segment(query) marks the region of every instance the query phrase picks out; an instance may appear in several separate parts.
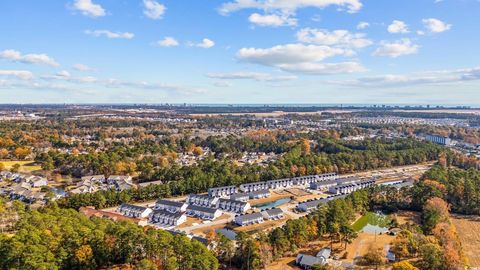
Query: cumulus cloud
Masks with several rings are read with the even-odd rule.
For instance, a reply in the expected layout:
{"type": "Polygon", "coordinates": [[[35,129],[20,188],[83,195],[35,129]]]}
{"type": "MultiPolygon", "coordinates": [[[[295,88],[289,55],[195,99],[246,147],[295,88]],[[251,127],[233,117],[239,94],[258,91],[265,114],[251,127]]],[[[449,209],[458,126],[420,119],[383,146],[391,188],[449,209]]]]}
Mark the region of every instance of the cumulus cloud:
{"type": "Polygon", "coordinates": [[[402,21],[396,20],[394,20],[388,27],[388,29],[387,29],[389,33],[409,33],[408,27],[406,23],[402,21]]]}
{"type": "Polygon", "coordinates": [[[162,19],[165,12],[166,11],[166,7],[164,5],[152,0],[143,0],[144,8],[144,13],[148,18],[156,20],[162,19]]]}
{"type": "Polygon", "coordinates": [[[207,77],[215,79],[228,80],[241,80],[245,79],[249,80],[262,81],[274,82],[285,81],[293,80],[297,78],[296,76],[275,76],[271,74],[266,73],[254,72],[234,72],[232,73],[210,73],[206,74],[207,77]]]}
{"type": "Polygon", "coordinates": [[[87,71],[91,71],[94,70],[90,67],[86,65],[82,64],[76,64],[72,66],[74,67],[73,68],[76,70],[85,72],[87,71]]]}
{"type": "Polygon", "coordinates": [[[358,12],[362,8],[362,3],[358,0],[285,0],[233,0],[235,1],[224,3],[219,9],[220,14],[224,15],[228,15],[229,13],[244,9],[257,9],[269,12],[274,12],[279,11],[287,14],[290,13],[294,13],[297,9],[310,7],[317,8],[324,8],[330,6],[339,6],[340,8],[344,8],[350,13],[358,12]]]}
{"type": "Polygon", "coordinates": [[[354,54],[353,50],[342,48],[336,48],[328,46],[309,45],[299,44],[286,44],[264,49],[258,48],[243,48],[238,51],[237,57],[240,61],[258,64],[277,68],[289,72],[321,75],[321,74],[344,73],[357,72],[365,70],[360,64],[352,62],[332,63],[319,63],[327,58],[337,56],[350,56],[354,54]]]}
{"type": "Polygon", "coordinates": [[[101,17],[106,15],[106,11],[105,10],[101,5],[93,3],[92,0],[75,0],[73,4],[73,8],[76,10],[80,11],[83,15],[94,17],[101,17]]]}
{"type": "Polygon", "coordinates": [[[15,50],[9,49],[0,52],[0,59],[10,60],[11,61],[24,63],[29,64],[41,64],[53,66],[59,66],[59,64],[52,58],[45,54],[26,54],[24,55],[20,52],[15,50]]]}
{"type": "Polygon", "coordinates": [[[201,41],[203,42],[197,43],[189,42],[187,45],[191,47],[198,47],[207,49],[213,47],[215,44],[215,42],[207,38],[205,38],[201,41]]]}
{"type": "Polygon", "coordinates": [[[23,80],[29,80],[33,78],[33,73],[29,71],[23,70],[0,70],[0,76],[13,77],[23,80]]]}
{"type": "Polygon", "coordinates": [[[171,37],[166,37],[156,43],[158,44],[157,45],[164,47],[171,47],[178,46],[179,44],[179,43],[175,38],[171,37]]]}
{"type": "Polygon", "coordinates": [[[249,21],[253,24],[260,26],[268,26],[272,27],[287,26],[296,26],[297,24],[297,19],[291,17],[287,14],[282,14],[280,15],[276,14],[272,14],[262,15],[258,13],[254,13],[249,16],[249,21]]]}
{"type": "Polygon", "coordinates": [[[296,33],[297,39],[301,42],[308,43],[312,43],[320,45],[336,45],[348,47],[353,48],[362,48],[371,45],[372,41],[365,38],[365,34],[359,33],[352,33],[346,30],[336,30],[331,32],[327,30],[319,29],[304,28],[296,33]]]}
{"type": "Polygon", "coordinates": [[[335,84],[354,87],[402,87],[415,85],[436,84],[458,83],[472,81],[480,80],[480,67],[472,68],[454,70],[436,71],[425,72],[406,75],[400,75],[390,74],[361,78],[354,80],[341,81],[331,82],[335,84]]]}
{"type": "Polygon", "coordinates": [[[429,18],[427,19],[423,19],[422,21],[425,27],[429,32],[434,33],[439,33],[444,32],[451,29],[452,25],[450,24],[448,24],[440,20],[433,18],[429,18]]]}
{"type": "Polygon", "coordinates": [[[112,39],[130,39],[134,38],[135,35],[133,33],[127,32],[114,32],[107,30],[85,30],[84,33],[95,37],[106,37],[112,39]]]}
{"type": "Polygon", "coordinates": [[[222,87],[226,88],[227,87],[231,87],[232,85],[233,84],[227,81],[215,81],[211,83],[213,86],[218,87],[222,87]]]}
{"type": "Polygon", "coordinates": [[[409,39],[403,39],[398,41],[392,42],[383,42],[381,43],[381,47],[376,50],[373,54],[374,56],[389,57],[396,58],[400,56],[413,54],[417,54],[419,46],[415,44],[409,39]]]}
{"type": "Polygon", "coordinates": [[[361,21],[363,22],[359,22],[357,25],[357,29],[361,30],[364,29],[368,28],[368,27],[371,25],[367,22],[361,21]]]}

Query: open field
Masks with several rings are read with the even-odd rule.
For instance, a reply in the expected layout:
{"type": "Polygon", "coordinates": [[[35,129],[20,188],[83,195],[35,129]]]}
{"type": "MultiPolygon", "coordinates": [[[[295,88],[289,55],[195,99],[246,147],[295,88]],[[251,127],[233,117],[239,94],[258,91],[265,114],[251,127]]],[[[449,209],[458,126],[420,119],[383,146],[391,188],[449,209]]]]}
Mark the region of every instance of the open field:
{"type": "Polygon", "coordinates": [[[468,260],[469,265],[473,268],[480,268],[480,217],[476,216],[468,216],[452,215],[451,219],[456,228],[459,237],[463,247],[463,250],[468,260]]]}
{"type": "Polygon", "coordinates": [[[2,160],[0,163],[2,163],[5,167],[6,170],[10,170],[13,166],[13,165],[18,164],[20,165],[19,172],[23,172],[28,173],[38,170],[41,170],[41,166],[37,165],[35,165],[33,160],[26,161],[22,161],[2,160]]]}

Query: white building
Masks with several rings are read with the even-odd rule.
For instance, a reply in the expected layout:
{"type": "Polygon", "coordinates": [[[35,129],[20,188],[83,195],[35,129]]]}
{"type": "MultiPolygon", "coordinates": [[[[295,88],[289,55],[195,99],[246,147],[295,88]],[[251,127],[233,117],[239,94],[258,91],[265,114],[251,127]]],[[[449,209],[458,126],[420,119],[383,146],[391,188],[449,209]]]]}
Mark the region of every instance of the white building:
{"type": "Polygon", "coordinates": [[[248,198],[250,198],[248,193],[235,193],[237,194],[233,194],[228,197],[232,200],[246,202],[250,199],[248,198]]]}
{"type": "Polygon", "coordinates": [[[186,215],[183,213],[174,213],[164,210],[154,210],[150,217],[150,222],[154,224],[164,225],[169,226],[177,226],[185,222],[187,219],[186,215]]]}
{"type": "Polygon", "coordinates": [[[208,190],[208,195],[211,197],[225,197],[229,196],[238,192],[238,191],[237,187],[232,185],[233,186],[226,186],[222,187],[210,188],[208,190]]]}
{"type": "Polygon", "coordinates": [[[284,217],[284,213],[282,209],[278,208],[272,208],[274,209],[270,209],[262,211],[261,213],[264,219],[269,220],[274,220],[283,219],[284,217]]]}
{"type": "Polygon", "coordinates": [[[152,212],[152,209],[145,207],[128,204],[123,203],[117,210],[117,212],[118,212],[125,216],[133,218],[145,218],[149,216],[152,212]]]}
{"type": "Polygon", "coordinates": [[[439,144],[444,145],[450,145],[451,143],[451,139],[447,137],[434,135],[427,135],[426,138],[426,140],[439,144]]]}
{"type": "Polygon", "coordinates": [[[187,207],[187,205],[185,202],[181,202],[166,200],[161,199],[157,201],[154,208],[156,210],[163,210],[174,213],[177,212],[185,212],[187,207]]]}
{"type": "Polygon", "coordinates": [[[197,217],[203,219],[209,220],[213,220],[221,216],[222,212],[218,209],[209,207],[198,206],[194,205],[189,205],[187,208],[186,213],[187,215],[197,217]]]}
{"type": "Polygon", "coordinates": [[[192,194],[188,196],[187,200],[187,204],[191,205],[207,207],[214,207],[217,203],[219,198],[217,197],[212,197],[205,195],[200,195],[192,194]]]}
{"type": "Polygon", "coordinates": [[[249,193],[248,194],[250,199],[257,199],[266,198],[271,196],[270,191],[267,189],[262,189],[264,190],[259,190],[253,191],[249,193]]]}
{"type": "Polygon", "coordinates": [[[240,185],[240,189],[244,192],[250,192],[254,191],[261,190],[269,189],[269,186],[267,182],[255,182],[253,183],[249,183],[240,185]]]}
{"type": "Polygon", "coordinates": [[[251,214],[235,216],[235,223],[241,226],[245,226],[247,225],[263,223],[264,221],[263,215],[260,213],[253,213],[251,214]]]}
{"type": "Polygon", "coordinates": [[[217,203],[216,207],[225,211],[237,213],[244,213],[251,208],[249,203],[247,202],[238,201],[227,199],[219,199],[217,203]]]}

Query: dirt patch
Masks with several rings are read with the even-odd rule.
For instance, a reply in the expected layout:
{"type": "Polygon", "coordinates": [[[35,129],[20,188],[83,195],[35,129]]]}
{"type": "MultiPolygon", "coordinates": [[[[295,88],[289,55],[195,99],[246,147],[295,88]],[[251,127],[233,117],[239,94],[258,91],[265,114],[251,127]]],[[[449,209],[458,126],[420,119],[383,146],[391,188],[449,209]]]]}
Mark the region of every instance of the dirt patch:
{"type": "Polygon", "coordinates": [[[463,250],[468,260],[469,265],[472,267],[480,267],[480,253],[478,252],[480,249],[480,217],[476,216],[462,216],[456,215],[451,217],[451,219],[456,228],[459,237],[462,244],[463,250]]]}

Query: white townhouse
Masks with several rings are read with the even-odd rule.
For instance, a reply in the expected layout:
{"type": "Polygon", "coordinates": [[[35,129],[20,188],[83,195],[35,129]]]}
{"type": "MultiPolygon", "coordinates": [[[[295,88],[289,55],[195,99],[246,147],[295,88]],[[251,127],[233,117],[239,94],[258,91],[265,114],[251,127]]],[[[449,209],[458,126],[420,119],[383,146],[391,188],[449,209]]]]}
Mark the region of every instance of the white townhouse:
{"type": "Polygon", "coordinates": [[[284,213],[282,209],[278,208],[274,208],[266,210],[265,210],[261,212],[262,215],[264,219],[269,220],[274,220],[283,219],[284,217],[284,213]]]}
{"type": "Polygon", "coordinates": [[[157,201],[154,207],[155,210],[163,210],[174,213],[177,212],[185,212],[187,207],[187,203],[183,202],[173,201],[161,199],[157,201]]]}
{"type": "Polygon", "coordinates": [[[293,179],[289,178],[285,178],[287,179],[283,179],[271,180],[267,181],[268,187],[271,189],[285,189],[294,186],[294,182],[293,179]]]}
{"type": "Polygon", "coordinates": [[[209,220],[213,220],[221,216],[222,215],[222,211],[216,208],[207,207],[192,205],[188,205],[187,209],[186,210],[186,214],[189,216],[197,217],[203,219],[209,220]]]}
{"type": "Polygon", "coordinates": [[[219,199],[217,203],[216,208],[218,208],[225,211],[237,213],[244,213],[251,208],[249,203],[247,202],[238,201],[227,199],[219,199]]]}
{"type": "Polygon", "coordinates": [[[211,188],[208,189],[208,195],[211,197],[227,197],[238,192],[238,190],[236,186],[230,185],[232,186],[228,186],[211,188]]]}
{"type": "Polygon", "coordinates": [[[150,217],[150,223],[168,226],[177,226],[183,223],[187,220],[186,214],[178,212],[174,213],[164,210],[154,210],[150,217]]]}
{"type": "Polygon", "coordinates": [[[150,208],[139,206],[124,203],[117,209],[117,213],[118,212],[125,216],[133,218],[145,218],[149,216],[152,212],[152,209],[150,208]]]}
{"type": "Polygon", "coordinates": [[[244,192],[250,192],[254,191],[261,190],[269,189],[269,186],[267,182],[255,182],[253,183],[249,183],[240,185],[240,189],[244,192]]]}
{"type": "Polygon", "coordinates": [[[187,204],[191,205],[207,207],[214,207],[217,203],[219,198],[217,197],[212,197],[205,195],[200,195],[192,194],[188,196],[187,200],[187,204]]]}
{"type": "Polygon", "coordinates": [[[253,191],[249,193],[248,194],[250,199],[255,199],[266,198],[271,196],[270,191],[267,189],[262,189],[264,190],[259,190],[253,191]]]}
{"type": "Polygon", "coordinates": [[[232,200],[246,202],[250,199],[248,198],[250,198],[248,193],[245,193],[241,192],[243,193],[238,193],[230,195],[229,198],[232,200]]]}
{"type": "Polygon", "coordinates": [[[247,225],[263,223],[264,221],[263,215],[260,213],[253,213],[251,214],[235,216],[235,223],[241,226],[245,226],[247,225]]]}

